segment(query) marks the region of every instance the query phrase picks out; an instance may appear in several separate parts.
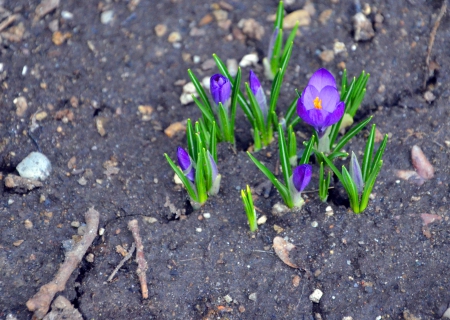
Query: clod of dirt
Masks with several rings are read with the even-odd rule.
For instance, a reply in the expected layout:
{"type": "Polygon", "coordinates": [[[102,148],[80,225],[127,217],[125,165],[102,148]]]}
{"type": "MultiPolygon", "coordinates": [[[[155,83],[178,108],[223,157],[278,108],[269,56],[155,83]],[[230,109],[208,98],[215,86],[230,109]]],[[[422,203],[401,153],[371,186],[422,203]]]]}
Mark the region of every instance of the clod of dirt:
{"type": "Polygon", "coordinates": [[[34,189],[38,187],[42,187],[43,185],[40,181],[29,179],[14,175],[10,174],[5,178],[5,185],[7,188],[14,189],[15,192],[21,193],[25,193],[34,189]]]}
{"type": "Polygon", "coordinates": [[[49,160],[45,155],[39,152],[32,152],[20,162],[16,168],[19,173],[21,177],[29,179],[36,180],[44,181],[50,174],[52,170],[51,162],[49,160]]]}
{"type": "Polygon", "coordinates": [[[353,20],[354,34],[354,40],[357,41],[366,41],[370,40],[374,37],[375,33],[372,24],[363,13],[359,12],[359,13],[355,14],[352,19],[353,20]]]}
{"type": "Polygon", "coordinates": [[[249,37],[257,40],[261,40],[264,35],[264,27],[258,23],[255,19],[251,18],[249,19],[243,19],[239,21],[238,26],[238,27],[242,29],[242,32],[249,37]]]}
{"type": "Polygon", "coordinates": [[[59,6],[60,2],[60,0],[44,0],[36,7],[35,12],[36,15],[35,20],[38,20],[54,10],[59,6]]]}
{"type": "Polygon", "coordinates": [[[26,101],[25,97],[18,97],[13,100],[13,102],[16,107],[16,115],[20,117],[24,116],[25,113],[28,107],[27,101],[26,101]]]}
{"type": "Polygon", "coordinates": [[[404,310],[403,315],[403,319],[406,320],[419,320],[422,318],[419,318],[414,315],[408,310],[404,310]]]}
{"type": "Polygon", "coordinates": [[[164,133],[170,138],[171,138],[177,133],[181,131],[185,131],[186,127],[185,126],[182,122],[175,122],[171,124],[164,130],[164,133]]]}
{"type": "Polygon", "coordinates": [[[58,296],[55,300],[51,305],[52,311],[47,314],[42,320],[82,320],[83,318],[79,311],[71,304],[69,300],[62,296],[58,296]]]}
{"type": "Polygon", "coordinates": [[[411,153],[412,163],[418,174],[424,179],[428,180],[433,178],[434,176],[434,168],[428,160],[425,155],[421,149],[421,148],[416,145],[414,145],[411,151],[411,153]]]}
{"type": "Polygon", "coordinates": [[[287,265],[293,268],[299,268],[299,266],[290,260],[289,253],[289,252],[295,248],[293,244],[288,242],[281,237],[275,237],[273,241],[273,247],[275,252],[280,259],[287,265]]]}

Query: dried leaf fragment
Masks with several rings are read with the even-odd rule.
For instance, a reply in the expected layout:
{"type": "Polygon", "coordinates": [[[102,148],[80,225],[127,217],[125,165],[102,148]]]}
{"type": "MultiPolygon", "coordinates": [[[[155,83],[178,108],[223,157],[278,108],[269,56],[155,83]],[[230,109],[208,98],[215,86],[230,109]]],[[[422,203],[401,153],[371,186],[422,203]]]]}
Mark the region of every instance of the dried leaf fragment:
{"type": "Polygon", "coordinates": [[[275,237],[273,241],[273,247],[275,252],[280,259],[287,265],[293,268],[299,268],[299,266],[291,261],[289,257],[289,252],[295,248],[295,245],[292,244],[288,242],[281,237],[275,237]]]}

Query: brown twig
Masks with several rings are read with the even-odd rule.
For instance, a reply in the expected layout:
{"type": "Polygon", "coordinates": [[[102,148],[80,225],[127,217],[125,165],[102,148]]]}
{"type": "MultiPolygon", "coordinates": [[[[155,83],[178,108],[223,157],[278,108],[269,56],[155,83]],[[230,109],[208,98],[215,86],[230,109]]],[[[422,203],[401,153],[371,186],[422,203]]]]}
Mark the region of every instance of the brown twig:
{"type": "Polygon", "coordinates": [[[142,242],[139,231],[138,221],[135,219],[128,222],[128,228],[132,233],[133,237],[136,244],[136,262],[138,263],[138,267],[136,271],[137,275],[138,275],[141,287],[142,296],[143,300],[148,298],[148,290],[146,276],[146,272],[148,268],[147,262],[145,259],[142,242]]]}
{"type": "Polygon", "coordinates": [[[107,282],[111,282],[118,271],[123,265],[123,264],[131,258],[133,253],[134,253],[136,246],[134,242],[133,242],[131,247],[126,255],[120,262],[108,278],[107,281],[107,282]]]}
{"type": "Polygon", "coordinates": [[[438,28],[443,17],[444,16],[447,9],[447,0],[443,0],[441,8],[437,18],[434,24],[432,31],[431,31],[428,45],[428,49],[426,59],[426,66],[427,72],[424,84],[424,88],[426,85],[427,79],[429,76],[430,69],[429,68],[432,49],[434,44],[437,31],[438,28]]]}
{"type": "Polygon", "coordinates": [[[81,261],[87,250],[97,235],[99,220],[99,213],[93,208],[91,208],[86,212],[85,217],[87,228],[85,234],[79,242],[75,244],[72,250],[66,253],[64,262],[60,267],[57,273],[52,281],[42,286],[38,292],[32,298],[27,301],[26,305],[29,311],[34,311],[34,315],[33,318],[42,319],[47,313],[51,303],[56,293],[64,290],[67,282],[73,272],[81,261]]]}

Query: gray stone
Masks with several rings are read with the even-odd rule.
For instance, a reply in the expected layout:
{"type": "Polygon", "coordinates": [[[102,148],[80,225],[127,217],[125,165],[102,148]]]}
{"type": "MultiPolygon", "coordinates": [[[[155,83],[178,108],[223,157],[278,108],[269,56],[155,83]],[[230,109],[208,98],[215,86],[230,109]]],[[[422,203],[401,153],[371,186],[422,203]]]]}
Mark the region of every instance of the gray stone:
{"type": "Polygon", "coordinates": [[[50,174],[52,170],[51,162],[49,160],[45,155],[39,152],[31,152],[27,157],[22,160],[16,168],[20,176],[24,178],[43,181],[47,179],[50,174]]]}

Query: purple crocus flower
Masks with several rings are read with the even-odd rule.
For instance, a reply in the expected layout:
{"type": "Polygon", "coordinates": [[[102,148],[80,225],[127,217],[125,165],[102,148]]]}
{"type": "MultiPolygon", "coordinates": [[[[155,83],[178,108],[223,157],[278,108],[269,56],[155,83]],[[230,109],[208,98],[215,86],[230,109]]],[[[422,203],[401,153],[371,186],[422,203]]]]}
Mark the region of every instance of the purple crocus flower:
{"type": "Polygon", "coordinates": [[[226,109],[230,103],[231,91],[232,91],[231,84],[228,78],[220,74],[214,74],[210,79],[210,90],[212,97],[214,101],[217,106],[221,103],[226,109]]]}
{"type": "Polygon", "coordinates": [[[363,191],[364,185],[364,183],[360,166],[357,158],[354,152],[352,151],[351,159],[350,164],[350,175],[357,188],[359,195],[363,191]]]}
{"type": "Polygon", "coordinates": [[[177,152],[178,164],[181,169],[186,177],[191,181],[194,182],[195,180],[195,170],[193,166],[193,162],[189,155],[182,147],[178,147],[177,152]]]}
{"type": "Polygon", "coordinates": [[[327,128],[340,120],[344,113],[345,109],[345,103],[340,100],[340,96],[336,86],[336,82],[333,76],[328,70],[321,68],[313,74],[297,103],[297,113],[302,120],[314,127],[320,139],[323,136],[327,128]]]}
{"type": "Polygon", "coordinates": [[[301,165],[296,167],[293,171],[292,178],[293,184],[295,188],[299,193],[303,191],[309,183],[311,179],[312,173],[312,166],[308,164],[303,164],[301,165]]]}
{"type": "Polygon", "coordinates": [[[261,110],[265,120],[267,120],[268,110],[266,97],[265,95],[262,87],[259,80],[256,75],[252,70],[250,70],[249,77],[249,84],[250,88],[256,99],[261,110]]]}

